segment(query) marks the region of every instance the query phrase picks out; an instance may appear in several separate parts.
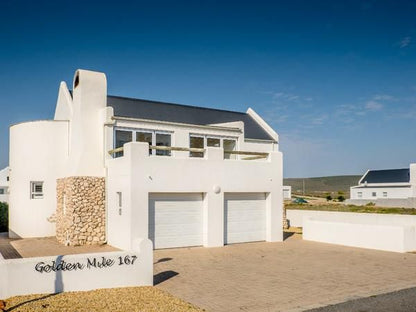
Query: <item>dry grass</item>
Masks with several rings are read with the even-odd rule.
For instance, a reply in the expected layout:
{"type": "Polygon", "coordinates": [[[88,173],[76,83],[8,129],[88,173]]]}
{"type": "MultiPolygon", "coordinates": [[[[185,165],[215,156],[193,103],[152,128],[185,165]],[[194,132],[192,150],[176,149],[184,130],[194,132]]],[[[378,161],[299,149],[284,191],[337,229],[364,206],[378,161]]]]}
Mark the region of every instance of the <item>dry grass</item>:
{"type": "Polygon", "coordinates": [[[363,206],[349,205],[339,204],[335,205],[331,203],[325,204],[305,204],[285,203],[285,208],[288,209],[309,210],[332,211],[346,212],[369,213],[392,214],[416,215],[416,209],[412,208],[394,208],[371,206],[363,206]]]}
{"type": "Polygon", "coordinates": [[[35,311],[53,312],[58,311],[94,312],[98,311],[102,312],[106,311],[113,312],[118,311],[122,312],[127,311],[154,312],[158,311],[165,312],[180,312],[185,311],[189,312],[198,311],[204,311],[155,287],[127,287],[123,288],[102,289],[98,290],[81,292],[69,292],[57,294],[17,296],[6,299],[6,311],[22,312],[35,311]]]}

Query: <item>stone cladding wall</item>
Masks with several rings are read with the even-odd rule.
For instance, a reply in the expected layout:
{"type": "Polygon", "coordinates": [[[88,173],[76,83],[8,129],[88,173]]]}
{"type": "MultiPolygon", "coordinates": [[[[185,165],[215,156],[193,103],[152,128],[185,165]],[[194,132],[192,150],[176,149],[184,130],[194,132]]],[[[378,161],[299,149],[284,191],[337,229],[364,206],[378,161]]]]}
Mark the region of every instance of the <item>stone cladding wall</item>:
{"type": "Polygon", "coordinates": [[[97,177],[90,177],[76,176],[57,179],[57,199],[56,222],[56,237],[59,242],[63,244],[73,246],[99,244],[103,244],[107,241],[105,233],[106,225],[105,196],[105,178],[97,177]]]}

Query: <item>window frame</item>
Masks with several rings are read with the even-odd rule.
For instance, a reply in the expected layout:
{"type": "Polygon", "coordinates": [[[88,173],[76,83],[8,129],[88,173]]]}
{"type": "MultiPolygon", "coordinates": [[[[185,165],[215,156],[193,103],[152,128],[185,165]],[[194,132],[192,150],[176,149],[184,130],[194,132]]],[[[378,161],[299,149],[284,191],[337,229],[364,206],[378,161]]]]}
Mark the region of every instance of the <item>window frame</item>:
{"type": "MultiPolygon", "coordinates": [[[[152,146],[156,146],[156,135],[158,134],[162,134],[169,135],[170,137],[170,146],[172,146],[173,142],[173,131],[169,131],[152,129],[141,128],[119,127],[114,127],[113,132],[113,147],[115,150],[116,146],[116,131],[118,130],[131,132],[132,136],[132,141],[130,142],[140,142],[138,141],[137,140],[137,133],[144,133],[151,134],[152,136],[152,140],[151,144],[152,146]]],[[[164,155],[156,154],[157,150],[149,148],[149,156],[172,156],[172,151],[166,151],[169,152],[164,155]]]]}
{"type": "Polygon", "coordinates": [[[30,199],[43,199],[44,197],[44,181],[30,181],[30,199]],[[36,191],[36,186],[39,185],[39,183],[42,189],[41,191],[36,191]]]}
{"type": "MultiPolygon", "coordinates": [[[[191,147],[191,137],[200,137],[204,138],[203,145],[204,143],[203,147],[205,150],[208,146],[208,139],[217,139],[221,142],[219,147],[211,146],[209,147],[219,148],[223,148],[224,144],[223,143],[224,140],[230,140],[235,141],[235,150],[238,150],[238,146],[239,142],[238,137],[223,136],[217,135],[194,133],[190,132],[189,135],[189,147],[191,147]]],[[[189,152],[189,157],[192,158],[202,158],[206,155],[200,156],[192,156],[192,152],[189,152]]],[[[237,159],[237,157],[233,158],[231,159],[237,159]]]]}

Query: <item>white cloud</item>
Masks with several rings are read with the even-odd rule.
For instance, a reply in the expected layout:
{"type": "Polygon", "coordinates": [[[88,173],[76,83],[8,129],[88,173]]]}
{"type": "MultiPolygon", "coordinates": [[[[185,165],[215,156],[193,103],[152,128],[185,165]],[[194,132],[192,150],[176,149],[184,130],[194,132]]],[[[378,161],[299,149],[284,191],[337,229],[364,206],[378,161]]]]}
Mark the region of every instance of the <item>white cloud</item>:
{"type": "Polygon", "coordinates": [[[384,94],[378,94],[380,95],[375,95],[373,98],[373,100],[378,101],[392,101],[396,100],[396,98],[390,95],[384,94]]]}
{"type": "Polygon", "coordinates": [[[287,101],[295,101],[300,99],[300,96],[293,94],[281,92],[278,92],[273,94],[273,99],[281,99],[287,101]]]}
{"type": "Polygon", "coordinates": [[[409,36],[405,37],[399,42],[399,44],[400,48],[404,48],[408,46],[411,42],[411,39],[413,39],[409,36]]]}
{"type": "Polygon", "coordinates": [[[383,104],[374,100],[371,100],[365,103],[365,109],[367,109],[369,111],[378,111],[382,109],[383,108],[383,104]]]}

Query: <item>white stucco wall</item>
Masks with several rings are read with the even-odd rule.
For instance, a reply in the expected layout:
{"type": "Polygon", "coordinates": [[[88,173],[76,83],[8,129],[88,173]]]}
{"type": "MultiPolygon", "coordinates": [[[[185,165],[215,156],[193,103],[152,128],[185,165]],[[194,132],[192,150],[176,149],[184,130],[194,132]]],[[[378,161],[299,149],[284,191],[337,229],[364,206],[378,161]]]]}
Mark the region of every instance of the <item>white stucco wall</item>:
{"type": "Polygon", "coordinates": [[[303,221],[303,239],[320,242],[336,244],[348,246],[398,252],[407,252],[416,250],[416,240],[415,225],[388,225],[383,223],[379,224],[375,218],[372,222],[364,221],[359,218],[353,221],[326,221],[309,217],[306,217],[303,221]]]}
{"type": "Polygon", "coordinates": [[[55,235],[55,225],[46,220],[55,212],[56,204],[56,179],[62,177],[65,163],[68,156],[68,121],[35,121],[15,125],[10,128],[10,183],[9,236],[14,237],[26,237],[49,236],[55,235]],[[30,199],[30,181],[43,181],[43,187],[44,195],[42,199],[30,199]]]}
{"type": "Polygon", "coordinates": [[[311,218],[324,221],[345,222],[355,222],[373,224],[396,225],[416,225],[416,215],[381,214],[371,213],[336,212],[329,211],[286,209],[286,214],[291,226],[298,227],[303,227],[303,222],[304,218],[311,218]]]}
{"type": "Polygon", "coordinates": [[[103,288],[141,286],[153,286],[153,253],[151,241],[138,239],[133,242],[133,247],[130,251],[72,255],[4,260],[0,253],[0,298],[4,299],[18,295],[53,293],[58,293],[64,291],[82,291],[103,288]]]}
{"type": "Polygon", "coordinates": [[[107,205],[108,213],[108,243],[123,249],[130,249],[131,237],[148,237],[148,201],[149,193],[204,193],[204,247],[222,246],[224,242],[224,193],[233,192],[261,192],[268,193],[266,201],[266,241],[282,241],[283,237],[282,228],[282,154],[278,152],[271,152],[268,160],[254,160],[248,161],[223,159],[223,148],[207,148],[206,158],[183,158],[152,156],[148,156],[148,144],[136,142],[124,145],[124,156],[119,158],[108,161],[107,185],[108,189],[107,205]],[[122,192],[123,201],[122,214],[119,215],[118,199],[116,192],[122,192]],[[216,194],[214,190],[216,186],[220,187],[220,193],[216,194]]]}
{"type": "Polygon", "coordinates": [[[104,156],[104,126],[105,118],[104,113],[107,101],[107,87],[106,76],[102,73],[83,70],[78,70],[75,74],[73,90],[72,111],[70,123],[69,156],[65,176],[92,176],[105,177],[104,156]],[[76,87],[75,81],[80,81],[76,87]]]}
{"type": "Polygon", "coordinates": [[[412,197],[412,189],[410,186],[392,187],[373,187],[370,186],[366,187],[354,187],[350,188],[350,199],[365,199],[372,200],[387,198],[405,198],[412,197]],[[362,192],[362,197],[358,197],[358,192],[362,192]],[[383,197],[383,192],[387,192],[387,197],[383,197]],[[376,192],[376,196],[372,196],[372,192],[376,192]]]}
{"type": "Polygon", "coordinates": [[[2,189],[4,193],[5,194],[0,194],[0,202],[4,202],[8,203],[9,201],[9,182],[7,178],[8,178],[9,174],[9,167],[7,167],[0,170],[0,189],[2,189]]]}

